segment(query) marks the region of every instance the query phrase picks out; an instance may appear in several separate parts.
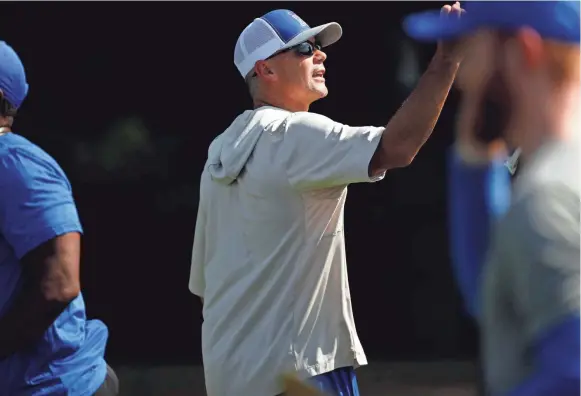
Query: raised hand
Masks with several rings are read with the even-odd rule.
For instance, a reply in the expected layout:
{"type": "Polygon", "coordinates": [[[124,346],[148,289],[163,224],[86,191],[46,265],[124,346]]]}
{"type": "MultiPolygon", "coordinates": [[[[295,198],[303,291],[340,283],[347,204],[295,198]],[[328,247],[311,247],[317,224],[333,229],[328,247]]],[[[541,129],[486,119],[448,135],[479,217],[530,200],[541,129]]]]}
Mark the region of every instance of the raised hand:
{"type": "MultiPolygon", "coordinates": [[[[464,58],[464,44],[465,40],[461,39],[441,41],[438,44],[438,50],[439,55],[447,59],[459,62],[464,58]]],[[[465,11],[465,10],[461,8],[460,2],[455,2],[452,6],[448,5],[443,6],[440,13],[442,18],[461,18],[465,11]]]]}

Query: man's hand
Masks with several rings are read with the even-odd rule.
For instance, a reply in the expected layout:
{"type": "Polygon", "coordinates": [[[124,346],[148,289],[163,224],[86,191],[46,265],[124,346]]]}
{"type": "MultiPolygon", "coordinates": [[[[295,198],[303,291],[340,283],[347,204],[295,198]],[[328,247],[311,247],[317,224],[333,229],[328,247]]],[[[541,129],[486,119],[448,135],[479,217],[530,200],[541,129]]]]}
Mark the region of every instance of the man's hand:
{"type": "MultiPolygon", "coordinates": [[[[437,55],[442,57],[443,59],[455,62],[461,62],[464,56],[465,40],[461,39],[455,39],[457,40],[443,41],[438,42],[437,55]]],[[[441,18],[461,18],[463,13],[466,11],[460,7],[460,2],[455,2],[452,6],[448,5],[444,5],[441,9],[441,18]]]]}

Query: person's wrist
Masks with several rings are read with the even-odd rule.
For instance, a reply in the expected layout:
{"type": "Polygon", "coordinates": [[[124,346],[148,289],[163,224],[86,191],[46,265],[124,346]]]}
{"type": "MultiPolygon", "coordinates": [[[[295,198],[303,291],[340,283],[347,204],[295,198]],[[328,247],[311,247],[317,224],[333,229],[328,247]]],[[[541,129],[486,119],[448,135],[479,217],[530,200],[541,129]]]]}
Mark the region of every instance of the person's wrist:
{"type": "Polygon", "coordinates": [[[458,69],[461,63],[462,57],[457,54],[453,53],[449,53],[445,51],[440,48],[438,48],[432,59],[432,63],[439,67],[451,69],[458,69]]]}

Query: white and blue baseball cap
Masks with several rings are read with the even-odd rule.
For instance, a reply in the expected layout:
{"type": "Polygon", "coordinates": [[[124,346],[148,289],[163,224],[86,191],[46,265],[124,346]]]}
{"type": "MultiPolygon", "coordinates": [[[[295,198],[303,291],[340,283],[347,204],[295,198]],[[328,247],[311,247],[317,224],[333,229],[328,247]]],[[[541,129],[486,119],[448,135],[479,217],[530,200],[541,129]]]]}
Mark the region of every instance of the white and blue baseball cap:
{"type": "Polygon", "coordinates": [[[556,1],[467,1],[464,7],[467,13],[460,18],[453,17],[442,18],[437,10],[412,14],[405,18],[403,24],[404,29],[409,36],[417,40],[431,42],[450,39],[469,34],[480,28],[511,30],[527,26],[535,30],[544,38],[562,42],[575,43],[580,43],[580,0],[558,0],[556,1]]]}
{"type": "Polygon", "coordinates": [[[315,38],[323,47],[333,44],[342,36],[342,27],[337,23],[333,22],[311,28],[300,17],[290,10],[279,9],[270,12],[256,19],[245,28],[237,40],[234,53],[234,63],[244,79],[253,68],[258,60],[264,60],[278,52],[306,41],[311,38],[315,38]]]}

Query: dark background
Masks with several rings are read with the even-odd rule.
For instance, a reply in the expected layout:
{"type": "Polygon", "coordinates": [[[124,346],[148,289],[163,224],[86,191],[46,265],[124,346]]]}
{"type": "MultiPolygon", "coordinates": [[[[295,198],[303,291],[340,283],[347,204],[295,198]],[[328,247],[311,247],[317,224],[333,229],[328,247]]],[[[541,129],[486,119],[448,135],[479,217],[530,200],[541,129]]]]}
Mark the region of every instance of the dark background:
{"type": "MultiPolygon", "coordinates": [[[[209,143],[251,104],[243,81],[233,63],[234,45],[241,30],[256,17],[276,8],[292,9],[312,26],[334,20],[342,24],[344,35],[340,42],[326,49],[327,84],[331,94],[310,109],[350,125],[384,125],[403,102],[434,53],[435,46],[420,45],[407,40],[401,30],[401,17],[411,11],[439,7],[444,3],[426,2],[59,2],[2,2],[0,36],[15,48],[26,66],[30,91],[13,128],[55,156],[71,180],[85,229],[82,266],[83,289],[89,316],[102,319],[110,329],[108,360],[117,363],[201,363],[200,345],[201,304],[188,290],[189,265],[198,198],[198,183],[209,143]]],[[[409,168],[391,171],[382,183],[351,186],[346,211],[347,247],[353,305],[359,334],[370,360],[425,360],[469,358],[476,354],[476,334],[471,322],[464,313],[449,264],[446,213],[445,154],[452,140],[456,95],[453,91],[433,135],[409,168]]]]}

